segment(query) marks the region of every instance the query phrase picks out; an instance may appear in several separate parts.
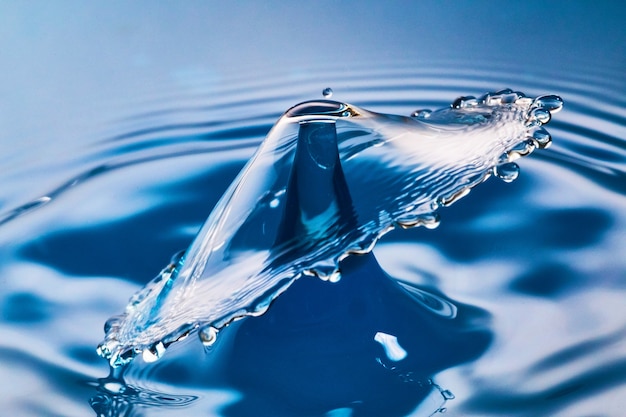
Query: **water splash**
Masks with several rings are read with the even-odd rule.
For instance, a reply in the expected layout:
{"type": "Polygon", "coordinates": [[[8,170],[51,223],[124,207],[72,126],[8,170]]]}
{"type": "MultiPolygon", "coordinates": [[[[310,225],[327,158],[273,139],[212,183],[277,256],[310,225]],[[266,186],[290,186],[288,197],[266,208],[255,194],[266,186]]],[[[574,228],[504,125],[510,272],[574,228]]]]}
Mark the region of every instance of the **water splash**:
{"type": "Polygon", "coordinates": [[[326,100],[301,103],[288,110],[274,126],[257,152],[226,192],[185,254],[167,267],[147,286],[132,297],[123,314],[107,321],[105,340],[98,346],[98,353],[114,367],[124,365],[140,354],[148,361],[159,359],[170,345],[198,330],[205,345],[211,345],[218,336],[218,331],[233,321],[243,317],[263,314],[274,300],[302,275],[311,275],[333,282],[341,278],[338,263],[350,254],[368,253],[381,236],[395,227],[436,226],[439,222],[437,210],[458,200],[493,173],[508,182],[517,176],[512,161],[550,143],[550,136],[542,127],[563,104],[557,96],[544,96],[532,99],[510,89],[477,97],[461,97],[448,108],[435,111],[417,111],[410,117],[378,114],[352,105],[326,100]]]}

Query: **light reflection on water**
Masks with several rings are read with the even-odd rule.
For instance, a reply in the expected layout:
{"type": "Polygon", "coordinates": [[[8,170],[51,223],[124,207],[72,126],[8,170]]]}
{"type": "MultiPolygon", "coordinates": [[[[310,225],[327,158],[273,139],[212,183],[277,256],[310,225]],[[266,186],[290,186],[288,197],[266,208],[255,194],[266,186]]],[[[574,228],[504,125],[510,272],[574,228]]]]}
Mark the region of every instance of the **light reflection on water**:
{"type": "MultiPolygon", "coordinates": [[[[508,86],[531,94],[556,93],[566,99],[566,107],[550,124],[554,146],[523,160],[520,177],[509,185],[490,179],[459,203],[443,210],[441,226],[435,231],[420,229],[393,231],[374,251],[386,273],[487,314],[491,345],[480,355],[463,361],[432,376],[437,384],[457,396],[446,404],[449,415],[590,415],[605,406],[607,415],[616,415],[626,377],[624,295],[626,203],[624,92],[617,90],[603,77],[519,80],[511,68],[493,69],[468,77],[434,68],[419,70],[398,67],[392,72],[363,70],[349,88],[336,88],[346,80],[298,82],[302,91],[334,86],[333,98],[354,102],[370,109],[409,115],[414,109],[442,107],[452,96],[473,94],[508,86]]],[[[152,277],[175,252],[187,246],[210,210],[279,115],[295,101],[289,83],[255,81],[243,92],[227,89],[214,104],[205,97],[181,97],[173,104],[147,105],[116,125],[102,141],[53,166],[49,188],[2,208],[3,284],[1,316],[3,381],[20,376],[20,386],[8,386],[4,392],[20,415],[60,414],[77,415],[89,411],[89,402],[118,401],[117,415],[151,414],[176,415],[209,409],[218,416],[242,401],[242,391],[251,398],[250,408],[267,406],[262,395],[256,396],[228,378],[225,370],[191,340],[162,363],[129,371],[127,397],[104,396],[95,386],[108,370],[95,354],[94,346],[102,337],[102,322],[123,308],[127,297],[152,277]],[[47,395],[29,399],[20,387],[31,385],[47,395]],[[41,207],[18,214],[12,209],[38,200],[41,207]]],[[[237,346],[227,338],[213,349],[228,352],[237,346]]],[[[438,400],[425,398],[432,412],[438,400]]],[[[248,371],[240,367],[239,377],[248,371]]]]}

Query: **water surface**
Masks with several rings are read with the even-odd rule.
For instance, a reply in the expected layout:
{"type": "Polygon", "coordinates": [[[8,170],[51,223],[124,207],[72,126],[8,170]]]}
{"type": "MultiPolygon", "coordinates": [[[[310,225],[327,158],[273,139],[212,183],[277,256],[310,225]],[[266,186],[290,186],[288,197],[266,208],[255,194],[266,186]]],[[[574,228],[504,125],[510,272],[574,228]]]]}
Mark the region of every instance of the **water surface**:
{"type": "MultiPolygon", "coordinates": [[[[528,45],[524,58],[534,63],[532,70],[520,60],[475,58],[371,60],[346,67],[322,61],[299,73],[276,68],[261,75],[248,70],[217,79],[211,71],[180,72],[178,85],[153,79],[141,96],[101,105],[97,124],[73,120],[65,130],[45,119],[33,120],[30,130],[4,137],[0,194],[0,353],[1,403],[6,413],[24,416],[145,415],[381,415],[380,405],[387,399],[387,415],[428,415],[441,407],[457,416],[621,416],[626,396],[625,316],[626,178],[626,90],[621,59],[603,54],[602,36],[580,28],[580,37],[563,37],[562,49],[578,44],[580,58],[569,72],[549,60],[551,35],[545,44],[528,45]],[[109,365],[95,354],[107,318],[123,310],[130,296],[150,281],[177,252],[188,247],[209,213],[285,109],[301,101],[322,98],[322,89],[331,86],[334,99],[378,112],[409,116],[417,109],[446,107],[457,95],[479,95],[507,87],[532,95],[559,94],[567,105],[548,125],[554,145],[519,161],[521,172],[512,184],[490,178],[457,203],[440,210],[441,224],[437,229],[394,230],[383,237],[373,252],[383,272],[418,289],[419,309],[378,282],[353,286],[341,280],[340,292],[326,292],[330,283],[311,278],[283,295],[294,294],[261,317],[243,320],[226,329],[209,352],[194,337],[172,346],[160,361],[144,366],[138,361],[125,373],[126,387],[105,380],[109,365]],[[354,314],[365,314],[364,304],[385,312],[377,323],[396,324],[397,334],[378,328],[377,338],[361,344],[354,314]],[[422,352],[430,367],[414,362],[406,370],[398,366],[402,354],[391,335],[406,353],[422,352]],[[396,303],[377,305],[371,287],[396,297],[396,303]],[[342,384],[322,389],[315,379],[331,376],[342,384]],[[23,138],[34,132],[46,140],[35,147],[23,138]],[[456,320],[447,319],[445,305],[456,307],[456,320]],[[315,294],[310,303],[302,306],[300,294],[315,294]],[[345,398],[373,399],[345,406],[345,398]],[[385,381],[376,399],[374,381],[385,381]],[[279,359],[290,366],[272,367],[279,359]],[[536,50],[544,64],[530,56],[536,50]]],[[[50,106],[49,115],[63,114],[64,108],[50,106]]],[[[31,92],[18,82],[24,98],[31,92]]],[[[502,30],[502,39],[518,42],[502,30]]],[[[609,31],[614,16],[603,22],[609,31]]],[[[578,14],[591,20],[596,12],[578,14]]],[[[452,51],[459,49],[446,37],[452,51]]]]}

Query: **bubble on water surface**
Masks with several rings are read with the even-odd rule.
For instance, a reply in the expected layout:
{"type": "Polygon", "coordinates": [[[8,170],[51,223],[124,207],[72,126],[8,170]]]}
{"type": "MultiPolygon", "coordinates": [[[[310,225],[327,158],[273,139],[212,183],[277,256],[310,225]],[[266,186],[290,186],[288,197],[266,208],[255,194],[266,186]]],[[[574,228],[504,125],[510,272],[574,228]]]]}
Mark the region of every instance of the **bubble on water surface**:
{"type": "MultiPolygon", "coordinates": [[[[97,350],[114,367],[124,365],[140,354],[149,361],[161,358],[169,345],[198,330],[203,343],[208,346],[216,342],[219,330],[238,318],[259,315],[301,275],[312,275],[335,283],[341,277],[339,262],[350,254],[369,252],[382,235],[395,227],[436,226],[439,222],[437,209],[456,202],[492,174],[511,182],[519,170],[510,160],[529,154],[535,146],[549,143],[549,136],[540,126],[549,120],[550,112],[558,111],[562,102],[555,96],[546,96],[533,100],[516,91],[504,90],[479,97],[462,97],[446,108],[409,117],[379,114],[345,103],[323,100],[300,103],[287,111],[276,123],[259,149],[218,203],[188,250],[163,270],[161,274],[133,297],[122,315],[108,323],[105,339],[97,350]]],[[[433,303],[445,315],[456,314],[444,303],[433,303]]]]}

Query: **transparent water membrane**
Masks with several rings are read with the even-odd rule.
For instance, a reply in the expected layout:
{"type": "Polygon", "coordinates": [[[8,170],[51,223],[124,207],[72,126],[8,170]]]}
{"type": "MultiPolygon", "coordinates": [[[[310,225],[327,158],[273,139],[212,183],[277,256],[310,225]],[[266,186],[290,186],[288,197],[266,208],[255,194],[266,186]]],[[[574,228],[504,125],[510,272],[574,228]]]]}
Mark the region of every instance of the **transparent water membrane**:
{"type": "Polygon", "coordinates": [[[302,275],[312,275],[332,282],[341,279],[340,263],[347,255],[369,253],[378,239],[394,227],[438,226],[438,208],[452,204],[493,174],[507,182],[516,179],[519,170],[514,160],[550,145],[550,134],[542,127],[563,105],[558,96],[529,98],[518,92],[504,90],[479,97],[460,97],[448,108],[434,111],[418,110],[409,117],[374,113],[348,104],[327,100],[305,102],[292,107],[276,123],[255,155],[227,190],[186,252],[176,257],[154,280],[132,297],[124,312],[108,321],[105,327],[106,335],[97,352],[115,368],[126,364],[139,354],[147,363],[159,359],[171,344],[197,332],[205,345],[212,345],[223,328],[236,319],[263,314],[274,300],[302,275]]]}

